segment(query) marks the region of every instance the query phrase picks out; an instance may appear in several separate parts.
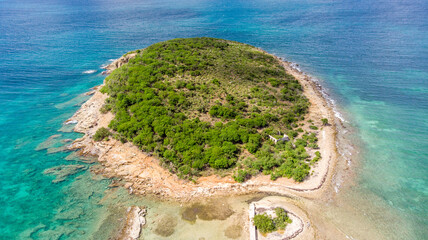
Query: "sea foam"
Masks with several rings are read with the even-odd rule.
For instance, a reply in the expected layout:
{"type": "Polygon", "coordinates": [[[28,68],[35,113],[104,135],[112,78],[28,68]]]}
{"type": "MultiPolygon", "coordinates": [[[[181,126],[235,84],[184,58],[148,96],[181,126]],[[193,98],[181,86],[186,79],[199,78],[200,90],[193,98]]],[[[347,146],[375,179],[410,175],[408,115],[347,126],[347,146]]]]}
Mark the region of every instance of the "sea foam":
{"type": "Polygon", "coordinates": [[[98,70],[87,70],[82,72],[84,74],[92,74],[96,72],[98,70]]]}

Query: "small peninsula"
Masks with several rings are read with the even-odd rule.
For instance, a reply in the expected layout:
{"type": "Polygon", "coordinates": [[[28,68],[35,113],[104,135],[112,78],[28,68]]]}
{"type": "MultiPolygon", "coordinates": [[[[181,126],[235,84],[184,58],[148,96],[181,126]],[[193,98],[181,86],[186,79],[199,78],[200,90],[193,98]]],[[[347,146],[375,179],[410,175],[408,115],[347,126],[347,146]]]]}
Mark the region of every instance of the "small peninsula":
{"type": "Polygon", "coordinates": [[[95,155],[103,167],[92,169],[108,177],[119,178],[133,194],[153,194],[183,200],[216,194],[248,193],[252,191],[281,192],[289,190],[298,191],[308,191],[319,189],[327,177],[330,161],[335,154],[334,129],[327,123],[333,121],[333,114],[310,78],[286,62],[253,46],[226,40],[210,38],[188,38],[171,40],[154,44],[144,49],[129,52],[106,67],[108,75],[103,85],[97,88],[93,95],[69,121],[77,124],[73,130],[86,134],[71,145],[70,149],[80,149],[80,155],[95,155]]]}

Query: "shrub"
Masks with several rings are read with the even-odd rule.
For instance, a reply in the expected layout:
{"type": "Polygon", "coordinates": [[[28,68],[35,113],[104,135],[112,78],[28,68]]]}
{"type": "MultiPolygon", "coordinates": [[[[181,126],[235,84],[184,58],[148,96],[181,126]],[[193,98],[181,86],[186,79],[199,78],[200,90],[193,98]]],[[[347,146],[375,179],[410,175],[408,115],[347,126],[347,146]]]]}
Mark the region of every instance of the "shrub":
{"type": "Polygon", "coordinates": [[[322,118],[324,119],[321,119],[323,125],[326,126],[328,125],[328,119],[326,118],[322,118]]]}
{"type": "Polygon", "coordinates": [[[311,160],[311,164],[318,162],[321,158],[321,155],[319,151],[316,151],[315,153],[315,157],[311,160]]]}
{"type": "Polygon", "coordinates": [[[220,83],[218,79],[214,78],[212,81],[212,83],[218,86],[220,86],[220,83]]]}
{"type": "Polygon", "coordinates": [[[102,127],[98,129],[94,135],[94,139],[95,141],[99,141],[107,139],[111,134],[111,133],[107,128],[103,127],[102,127]]]}
{"type": "Polygon", "coordinates": [[[276,209],[275,207],[276,218],[274,218],[274,222],[277,229],[284,230],[287,224],[292,222],[292,221],[288,216],[284,209],[279,207],[277,207],[276,209]]]}
{"type": "Polygon", "coordinates": [[[258,113],[260,113],[261,112],[259,108],[257,106],[253,106],[251,110],[251,112],[258,113]]]}
{"type": "Polygon", "coordinates": [[[246,181],[249,176],[249,173],[245,170],[240,169],[240,170],[237,171],[233,176],[234,180],[240,183],[244,182],[245,181],[246,181]]]}
{"type": "Polygon", "coordinates": [[[298,136],[298,132],[293,130],[291,130],[287,132],[287,135],[292,138],[294,138],[298,136]]]}
{"type": "Polygon", "coordinates": [[[295,142],[296,147],[297,146],[301,146],[306,147],[307,146],[307,142],[305,140],[301,139],[297,139],[295,142]]]}
{"type": "Polygon", "coordinates": [[[248,139],[248,142],[245,147],[251,153],[256,153],[260,146],[261,140],[261,136],[257,134],[251,134],[248,139]]]}
{"type": "Polygon", "coordinates": [[[223,117],[227,119],[229,118],[233,118],[236,116],[236,112],[232,108],[223,106],[221,105],[215,105],[210,109],[209,114],[214,117],[223,117]]]}
{"type": "Polygon", "coordinates": [[[209,164],[211,164],[211,167],[218,169],[226,169],[233,165],[234,164],[234,160],[225,158],[219,158],[221,159],[217,159],[213,162],[209,164]]]}
{"type": "Polygon", "coordinates": [[[294,168],[292,171],[292,175],[294,180],[298,182],[302,182],[304,179],[309,173],[309,169],[308,165],[304,165],[299,167],[294,168]],[[305,166],[306,167],[302,167],[304,166],[305,166]]]}
{"type": "Polygon", "coordinates": [[[313,130],[318,130],[318,127],[313,125],[309,126],[309,128],[313,130]]]}
{"type": "Polygon", "coordinates": [[[273,78],[269,78],[268,81],[273,87],[277,87],[280,85],[280,81],[279,83],[278,79],[273,78]]]}
{"type": "Polygon", "coordinates": [[[103,114],[105,114],[111,110],[112,108],[110,104],[105,104],[100,108],[100,112],[103,114]]]}
{"type": "Polygon", "coordinates": [[[266,213],[254,215],[253,222],[257,229],[263,234],[268,233],[275,231],[279,229],[284,230],[287,224],[292,222],[292,221],[288,216],[286,212],[283,208],[277,207],[275,210],[276,217],[275,218],[269,217],[266,213]]]}
{"type": "Polygon", "coordinates": [[[201,72],[198,70],[194,71],[192,71],[190,72],[191,76],[197,76],[201,75],[201,72]]]}
{"type": "Polygon", "coordinates": [[[195,85],[191,83],[187,83],[186,86],[187,89],[190,90],[195,90],[196,89],[195,85]]]}
{"type": "Polygon", "coordinates": [[[319,149],[319,146],[315,143],[311,143],[307,146],[313,149],[319,149]]]}
{"type": "Polygon", "coordinates": [[[186,82],[181,80],[180,80],[176,82],[176,88],[179,89],[186,87],[186,82]]]}
{"type": "Polygon", "coordinates": [[[321,157],[321,153],[318,151],[316,151],[315,154],[317,157],[321,157]]]}
{"type": "Polygon", "coordinates": [[[274,222],[272,218],[270,217],[265,213],[263,214],[259,214],[255,215],[253,219],[253,223],[256,227],[261,233],[267,233],[272,232],[276,230],[276,227],[274,222]]]}

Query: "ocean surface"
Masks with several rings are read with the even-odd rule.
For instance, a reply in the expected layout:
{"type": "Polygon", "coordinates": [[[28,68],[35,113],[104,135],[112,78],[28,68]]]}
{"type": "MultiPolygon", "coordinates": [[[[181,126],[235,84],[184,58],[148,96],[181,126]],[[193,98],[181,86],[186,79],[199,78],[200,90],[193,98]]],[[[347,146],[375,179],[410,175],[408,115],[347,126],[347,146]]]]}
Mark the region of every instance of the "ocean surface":
{"type": "MultiPolygon", "coordinates": [[[[110,181],[90,173],[87,169],[97,166],[89,161],[83,162],[61,148],[70,140],[80,136],[62,124],[89,98],[83,94],[103,81],[100,66],[130,50],[143,48],[157,42],[174,38],[208,36],[244,42],[258,47],[299,64],[301,69],[320,80],[347,125],[353,129],[351,138],[357,154],[347,156],[354,178],[352,187],[342,190],[337,183],[338,194],[349,202],[370,202],[377,207],[361,206],[369,209],[371,221],[386,223],[385,239],[428,239],[428,1],[391,0],[333,1],[329,0],[211,1],[184,0],[180,1],[81,0],[61,1],[48,0],[32,1],[0,0],[0,239],[106,239],[111,229],[100,223],[117,217],[112,209],[127,196],[105,198],[110,181]],[[389,223],[382,212],[375,209],[387,209],[398,216],[399,221],[389,223]],[[405,231],[394,226],[405,226],[405,231]]],[[[357,236],[365,229],[355,229],[349,234],[344,226],[345,234],[357,236]]]]}

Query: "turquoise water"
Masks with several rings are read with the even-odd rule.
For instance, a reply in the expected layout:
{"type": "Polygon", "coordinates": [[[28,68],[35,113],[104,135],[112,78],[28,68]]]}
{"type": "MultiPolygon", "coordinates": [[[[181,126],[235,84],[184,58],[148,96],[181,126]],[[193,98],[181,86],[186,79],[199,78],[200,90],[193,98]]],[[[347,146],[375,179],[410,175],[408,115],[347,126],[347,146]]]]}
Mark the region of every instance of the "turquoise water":
{"type": "Polygon", "coordinates": [[[55,176],[43,174],[44,170],[58,165],[92,165],[75,159],[67,160],[69,153],[35,149],[50,136],[59,134],[51,148],[62,146],[61,139],[76,138],[78,134],[58,131],[64,121],[72,115],[87,97],[80,95],[102,82],[100,66],[130,50],[145,47],[156,42],[173,38],[203,36],[224,38],[252,44],[277,55],[299,63],[303,69],[320,79],[356,131],[361,143],[357,173],[357,184],[352,190],[359,196],[375,195],[385,205],[401,214],[404,222],[412,224],[405,239],[424,239],[428,234],[428,22],[428,1],[332,1],[320,0],[298,1],[188,1],[150,1],[138,2],[126,0],[112,1],[8,1],[0,0],[0,206],[0,239],[23,239],[27,237],[39,239],[89,239],[110,205],[102,201],[110,180],[96,178],[84,169],[65,177],[64,181],[53,183],[55,176]],[[98,71],[92,75],[82,73],[92,69],[98,71]]]}

